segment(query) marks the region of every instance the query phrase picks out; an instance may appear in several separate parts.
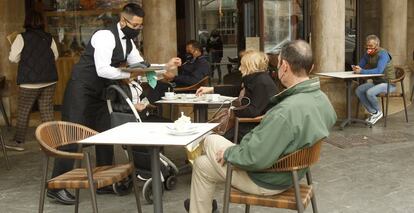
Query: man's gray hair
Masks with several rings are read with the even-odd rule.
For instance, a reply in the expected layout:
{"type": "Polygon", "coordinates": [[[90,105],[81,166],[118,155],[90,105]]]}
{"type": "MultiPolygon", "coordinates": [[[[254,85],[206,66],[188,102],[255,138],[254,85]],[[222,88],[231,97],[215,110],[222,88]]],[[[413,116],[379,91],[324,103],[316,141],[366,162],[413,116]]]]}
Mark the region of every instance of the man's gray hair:
{"type": "Polygon", "coordinates": [[[282,60],[286,60],[295,74],[299,74],[303,73],[304,70],[308,76],[311,70],[313,65],[313,61],[312,50],[310,46],[306,41],[300,40],[294,40],[296,41],[291,41],[285,44],[282,48],[280,54],[282,60]]]}
{"type": "Polygon", "coordinates": [[[381,45],[380,44],[380,39],[378,38],[379,37],[373,34],[369,35],[366,37],[366,42],[373,41],[375,41],[377,46],[381,45]]]}

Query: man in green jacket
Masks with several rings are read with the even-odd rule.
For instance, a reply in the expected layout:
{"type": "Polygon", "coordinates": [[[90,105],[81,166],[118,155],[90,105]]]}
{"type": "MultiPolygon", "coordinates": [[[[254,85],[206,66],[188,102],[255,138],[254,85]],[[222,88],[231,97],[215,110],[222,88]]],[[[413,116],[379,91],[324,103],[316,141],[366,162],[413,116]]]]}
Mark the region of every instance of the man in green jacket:
{"type": "MultiPolygon", "coordinates": [[[[233,171],[232,186],[244,192],[259,195],[271,195],[281,193],[292,185],[290,173],[260,173],[256,171],[268,168],[272,165],[281,157],[305,147],[312,146],[317,140],[328,137],[330,128],[336,123],[336,114],[328,98],[320,89],[320,84],[318,78],[310,79],[309,74],[313,67],[312,51],[309,45],[304,41],[297,40],[287,43],[282,49],[279,57],[278,72],[278,78],[287,89],[270,99],[273,106],[265,115],[261,123],[241,139],[240,145],[236,145],[218,135],[212,135],[207,137],[204,142],[205,155],[199,157],[194,161],[191,186],[191,196],[189,209],[190,213],[212,213],[212,207],[211,203],[213,198],[216,184],[226,181],[226,161],[241,169],[233,171]]],[[[299,172],[299,179],[305,175],[305,169],[299,172]]]]}

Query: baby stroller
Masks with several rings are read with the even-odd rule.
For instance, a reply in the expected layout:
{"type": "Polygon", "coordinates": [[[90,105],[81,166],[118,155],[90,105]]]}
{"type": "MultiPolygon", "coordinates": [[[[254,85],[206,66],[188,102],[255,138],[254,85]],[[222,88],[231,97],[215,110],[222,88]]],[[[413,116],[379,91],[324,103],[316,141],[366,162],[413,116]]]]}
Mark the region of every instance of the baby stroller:
{"type": "MultiPolygon", "coordinates": [[[[142,193],[147,202],[151,204],[153,202],[152,197],[152,178],[150,178],[151,173],[150,162],[150,155],[145,147],[137,147],[132,147],[132,150],[135,168],[137,169],[134,178],[145,181],[142,193]],[[148,176],[148,178],[144,178],[143,176],[148,176]]],[[[108,110],[110,114],[111,120],[111,128],[118,126],[127,122],[142,122],[140,117],[130,99],[121,88],[117,85],[110,85],[107,90],[114,90],[122,96],[125,100],[133,113],[114,112],[112,108],[111,100],[107,99],[108,110]]],[[[163,190],[171,190],[175,188],[177,181],[176,175],[177,175],[179,171],[175,164],[169,159],[165,155],[160,154],[161,170],[161,179],[164,184],[163,190]]],[[[114,192],[119,195],[122,195],[130,192],[132,188],[132,179],[130,178],[128,179],[117,183],[113,185],[114,192]]],[[[127,155],[126,147],[123,147],[127,155]]]]}

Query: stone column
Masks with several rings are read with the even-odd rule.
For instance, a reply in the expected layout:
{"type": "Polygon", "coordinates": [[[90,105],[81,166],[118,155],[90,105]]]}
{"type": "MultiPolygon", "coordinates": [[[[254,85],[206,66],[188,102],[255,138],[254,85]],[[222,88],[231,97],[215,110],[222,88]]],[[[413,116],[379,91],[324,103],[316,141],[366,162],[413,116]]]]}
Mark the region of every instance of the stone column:
{"type": "MultiPolygon", "coordinates": [[[[312,21],[311,24],[312,26],[311,43],[313,51],[315,67],[313,73],[324,72],[337,72],[344,71],[345,63],[345,1],[341,0],[313,0],[311,4],[312,21]]],[[[339,117],[344,117],[346,110],[346,91],[345,84],[342,80],[325,78],[321,78],[322,90],[327,94],[339,117]]]]}
{"type": "Polygon", "coordinates": [[[176,21],[176,5],[175,1],[144,0],[143,3],[143,8],[145,12],[144,23],[143,37],[144,49],[144,53],[145,59],[152,63],[165,63],[172,57],[177,56],[177,44],[176,21]]]}
{"type": "MultiPolygon", "coordinates": [[[[17,109],[17,87],[16,82],[17,64],[13,64],[9,62],[8,57],[10,49],[10,45],[6,38],[6,36],[15,31],[22,32],[23,30],[22,26],[23,26],[25,14],[24,1],[18,1],[4,0],[0,2],[0,24],[0,45],[0,74],[6,76],[6,89],[0,93],[7,112],[10,121],[11,114],[15,114],[17,109]]],[[[0,119],[0,123],[3,123],[3,119],[0,119]]]]}
{"type": "Polygon", "coordinates": [[[382,0],[382,11],[381,34],[381,46],[388,50],[392,56],[394,65],[402,65],[406,64],[407,50],[407,6],[408,8],[407,0],[398,0],[394,1],[382,0]]]}

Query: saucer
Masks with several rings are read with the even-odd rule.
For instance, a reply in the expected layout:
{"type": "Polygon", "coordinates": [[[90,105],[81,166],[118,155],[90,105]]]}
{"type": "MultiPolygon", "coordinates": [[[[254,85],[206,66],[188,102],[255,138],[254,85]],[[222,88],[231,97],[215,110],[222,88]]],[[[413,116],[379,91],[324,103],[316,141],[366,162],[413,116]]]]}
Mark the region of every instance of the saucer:
{"type": "Polygon", "coordinates": [[[198,131],[196,127],[194,126],[188,128],[184,130],[179,131],[174,128],[176,127],[169,125],[167,126],[168,130],[168,133],[172,135],[181,136],[196,134],[198,131]]]}
{"type": "Polygon", "coordinates": [[[160,97],[164,100],[174,100],[178,98],[177,96],[169,97],[164,97],[166,96],[162,97],[160,97]]]}

